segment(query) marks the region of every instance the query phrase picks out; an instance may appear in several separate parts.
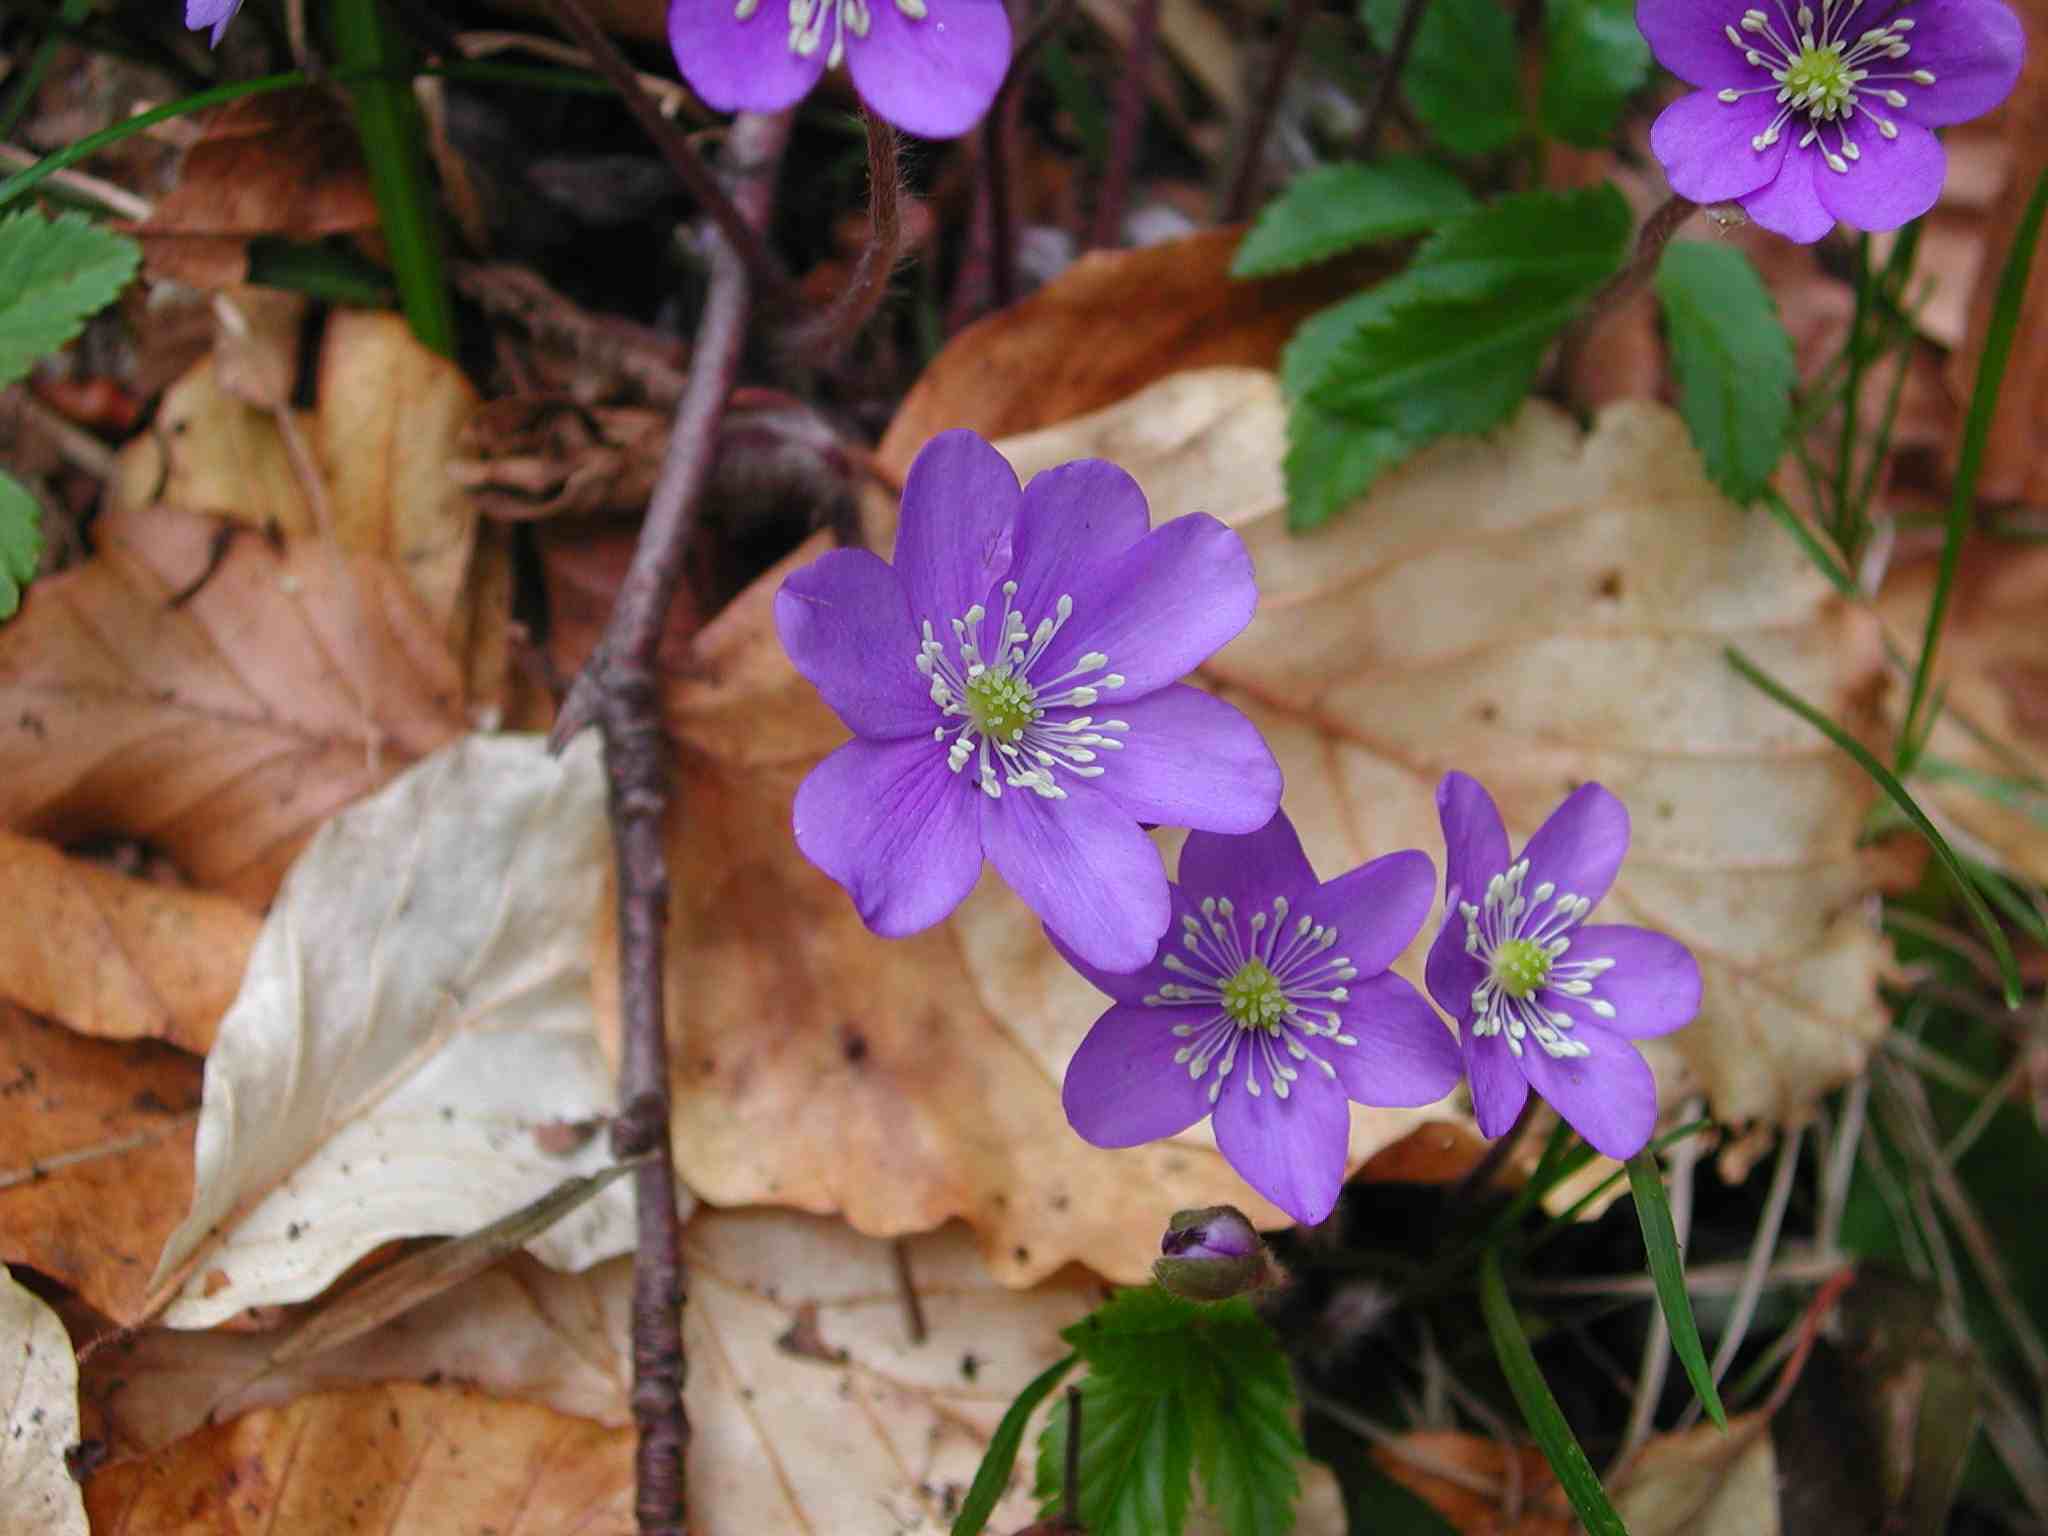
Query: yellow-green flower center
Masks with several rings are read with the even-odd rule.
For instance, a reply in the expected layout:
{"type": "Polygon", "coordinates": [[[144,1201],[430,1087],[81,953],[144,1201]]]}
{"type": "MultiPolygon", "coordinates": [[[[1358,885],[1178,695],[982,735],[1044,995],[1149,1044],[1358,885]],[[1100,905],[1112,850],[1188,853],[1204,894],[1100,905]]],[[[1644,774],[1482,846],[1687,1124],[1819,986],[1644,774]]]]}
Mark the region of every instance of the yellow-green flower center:
{"type": "Polygon", "coordinates": [[[1805,46],[1787,68],[1782,84],[1790,100],[1802,106],[1816,120],[1825,121],[1846,115],[1854,96],[1854,81],[1839,44],[1825,46],[1805,46]]]}
{"type": "Polygon", "coordinates": [[[1544,947],[1528,939],[1514,938],[1501,943],[1494,953],[1491,964],[1492,980],[1508,995],[1517,999],[1528,999],[1549,979],[1552,958],[1544,947]]]}
{"type": "Polygon", "coordinates": [[[996,740],[1016,740],[1042,713],[1035,706],[1035,690],[1026,682],[1002,668],[984,671],[966,682],[965,701],[970,718],[977,729],[996,740]]]}
{"type": "Polygon", "coordinates": [[[1278,1022],[1288,1009],[1288,999],[1278,980],[1266,965],[1256,960],[1247,960],[1224,982],[1221,991],[1224,1012],[1240,1027],[1278,1032],[1278,1022]]]}

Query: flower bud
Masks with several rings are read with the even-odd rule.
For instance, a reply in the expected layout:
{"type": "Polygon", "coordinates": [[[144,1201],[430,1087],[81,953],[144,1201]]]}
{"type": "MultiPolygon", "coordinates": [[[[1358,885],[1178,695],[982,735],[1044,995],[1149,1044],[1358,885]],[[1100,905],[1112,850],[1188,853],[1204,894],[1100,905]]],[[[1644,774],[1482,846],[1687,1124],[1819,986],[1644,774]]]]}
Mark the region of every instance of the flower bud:
{"type": "Polygon", "coordinates": [[[1154,1262],[1154,1276],[1166,1290],[1187,1300],[1219,1301],[1270,1285],[1275,1275],[1263,1242],[1247,1218],[1232,1206],[1217,1206],[1175,1212],[1160,1243],[1163,1257],[1154,1262]]]}

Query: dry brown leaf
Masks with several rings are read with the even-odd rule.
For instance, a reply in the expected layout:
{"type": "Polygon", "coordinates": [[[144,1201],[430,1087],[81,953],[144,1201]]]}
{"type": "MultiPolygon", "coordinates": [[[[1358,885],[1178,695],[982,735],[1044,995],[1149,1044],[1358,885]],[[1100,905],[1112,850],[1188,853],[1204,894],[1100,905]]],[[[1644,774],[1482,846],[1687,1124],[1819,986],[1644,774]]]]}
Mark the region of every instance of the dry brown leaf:
{"type": "Polygon", "coordinates": [[[8,920],[0,926],[0,995],[84,1034],[113,1039],[156,1038],[203,1056],[221,1015],[233,998],[260,920],[245,907],[218,895],[131,877],[98,863],[69,858],[48,844],[0,831],[0,889],[8,892],[8,920]]]}
{"type": "Polygon", "coordinates": [[[1533,1446],[1509,1447],[1482,1437],[1458,1431],[1422,1431],[1403,1435],[1395,1445],[1374,1447],[1371,1455],[1385,1473],[1431,1505],[1464,1536],[1570,1536],[1577,1524],[1561,1511],[1564,1501],[1542,1453],[1533,1446]],[[1509,1520],[1508,1479],[1511,1456],[1520,1480],[1520,1510],[1509,1520]]]}
{"type": "Polygon", "coordinates": [[[1709,1423],[1650,1441],[1632,1464],[1626,1484],[1612,1490],[1615,1507],[1633,1536],[1778,1536],[1781,1526],[1776,1457],[1766,1414],[1751,1414],[1732,1418],[1726,1431],[1709,1423]]]}
{"type": "Polygon", "coordinates": [[[288,541],[281,552],[263,538],[165,508],[127,508],[101,518],[94,561],[36,584],[0,637],[0,825],[62,841],[112,832],[145,839],[173,857],[196,882],[253,905],[266,902],[299,846],[321,822],[463,728],[463,685],[456,663],[397,570],[381,560],[339,557],[313,540],[288,541]]]}
{"type": "Polygon", "coordinates": [[[589,407],[565,395],[524,395],[489,402],[468,422],[459,446],[462,456],[449,466],[454,479],[472,496],[482,515],[511,522],[645,506],[661,462],[670,414],[637,407],[589,407]]]}
{"type": "Polygon", "coordinates": [[[144,1460],[113,1463],[89,1479],[84,1494],[95,1536],[216,1536],[223,1531],[332,1532],[363,1529],[391,1536],[435,1536],[490,1530],[498,1536],[628,1536],[632,1531],[632,1433],[455,1387],[402,1383],[309,1396],[194,1435],[144,1460]]]}
{"type": "Polygon", "coordinates": [[[200,1094],[200,1063],[174,1050],[145,1043],[121,1045],[86,1039],[0,1003],[0,1258],[28,1266],[66,1286],[116,1323],[133,1324],[143,1317],[145,1285],[161,1244],[191,1197],[193,1137],[200,1094]]]}
{"type": "MultiPolygon", "coordinates": [[[[1944,707],[1928,743],[1929,758],[2009,781],[2032,779],[2036,788],[2013,784],[2004,803],[1980,787],[1921,770],[1913,787],[1968,840],[1970,853],[2039,884],[2048,881],[2048,792],[2038,787],[2048,780],[2048,595],[2048,548],[1982,543],[1966,546],[1936,655],[1936,680],[1946,688],[1944,707]]],[[[1918,657],[1939,563],[1931,556],[1893,566],[1876,603],[1893,646],[1903,657],[1918,657]]],[[[1911,688],[1904,677],[1885,695],[1890,727],[1896,732],[1911,688]]]]}
{"type": "Polygon", "coordinates": [[[55,1314],[0,1267],[0,1401],[9,1405],[0,1420],[0,1536],[86,1536],[89,1528],[79,1490],[66,1467],[65,1453],[78,1439],[77,1371],[68,1335],[55,1314]]]}

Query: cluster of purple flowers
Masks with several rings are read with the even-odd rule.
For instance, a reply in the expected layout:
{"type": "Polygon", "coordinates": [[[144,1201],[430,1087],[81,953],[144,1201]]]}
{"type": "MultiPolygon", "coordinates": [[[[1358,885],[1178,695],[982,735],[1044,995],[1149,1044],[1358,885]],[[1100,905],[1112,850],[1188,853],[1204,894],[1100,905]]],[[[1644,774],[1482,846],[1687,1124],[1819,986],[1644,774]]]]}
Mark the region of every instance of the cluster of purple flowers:
{"type": "Polygon", "coordinates": [[[1345,1171],[1350,1102],[1396,1108],[1433,1104],[1468,1076],[1480,1129],[1498,1136],[1517,1120],[1532,1086],[1598,1150],[1625,1159],[1646,1144],[1656,1115],[1656,1084],[1631,1041],[1681,1028],[1699,1007],[1699,969],[1685,946],[1654,931],[1584,921],[1614,881],[1630,836],[1622,802],[1595,783],[1573,792],[1514,859],[1494,803],[1473,779],[1453,772],[1437,791],[1446,855],[1444,920],[1427,963],[1429,993],[1459,1027],[1456,1039],[1420,992],[1389,969],[1428,919],[1438,886],[1431,858],[1416,849],[1389,854],[1321,882],[1281,806],[1281,770],[1251,722],[1230,705],[1178,681],[1245,628],[1257,601],[1251,561],[1236,533],[1200,513],[1152,527],[1144,496],[1127,473],[1104,461],[1069,462],[1020,486],[1005,460],[971,431],[932,439],[908,472],[894,565],[865,550],[836,550],[788,578],[775,602],[777,629],[793,662],[855,734],[800,786],[793,816],[798,847],[847,891],[874,932],[902,936],[939,922],[964,899],[988,860],[1039,917],[1058,952],[1112,1000],[1068,1065],[1062,1101],[1071,1124],[1091,1144],[1122,1148],[1174,1135],[1210,1116],[1220,1150],[1252,1187],[1302,1222],[1320,1222],[1334,1206],[1345,1171]],[[1172,882],[1143,824],[1191,828],[1172,882]]]}

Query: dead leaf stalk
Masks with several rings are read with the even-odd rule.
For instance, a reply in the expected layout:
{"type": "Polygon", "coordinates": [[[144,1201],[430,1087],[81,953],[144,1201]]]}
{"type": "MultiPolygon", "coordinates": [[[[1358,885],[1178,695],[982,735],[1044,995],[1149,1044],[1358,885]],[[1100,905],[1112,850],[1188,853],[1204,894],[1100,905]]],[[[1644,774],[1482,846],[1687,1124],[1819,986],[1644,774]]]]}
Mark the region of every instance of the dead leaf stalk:
{"type": "MultiPolygon", "coordinates": [[[[565,699],[551,741],[557,752],[585,727],[596,724],[604,743],[617,876],[622,1052],[614,1153],[620,1160],[647,1157],[634,1175],[638,1236],[632,1309],[637,1520],[644,1536],[683,1536],[684,1466],[690,1430],[681,1399],[685,1370],[681,1326],[684,1297],[670,1125],[670,1079],[664,1011],[664,937],[669,903],[663,820],[670,794],[655,656],[669,606],[681,577],[698,502],[714,460],[720,422],[736,380],[748,324],[756,269],[731,241],[714,232],[709,240],[710,278],[687,381],[641,532],[602,640],[565,699]]],[[[723,202],[756,238],[772,209],[776,172],[791,133],[791,114],[739,114],[726,141],[733,189],[723,202]]],[[[556,0],[560,11],[576,9],[576,0],[556,0]]]]}
{"type": "Polygon", "coordinates": [[[1261,87],[1254,95],[1251,118],[1247,124],[1232,182],[1219,210],[1222,223],[1236,223],[1248,218],[1260,184],[1266,145],[1285,84],[1296,59],[1311,15],[1319,8],[1316,0],[1290,0],[1280,36],[1268,61],[1261,87]]]}
{"type": "Polygon", "coordinates": [[[1160,19],[1160,0],[1135,0],[1125,58],[1114,105],[1110,146],[1097,196],[1089,248],[1113,248],[1118,245],[1135,161],[1141,144],[1147,96],[1160,19]]]}
{"type": "MultiPolygon", "coordinates": [[[[1804,1127],[1796,1127],[1782,1135],[1772,1183],[1730,1315],[1711,1362],[1711,1377],[1717,1387],[1722,1382],[1749,1329],[1772,1268],[1803,1145],[1804,1127]]],[[[1681,1431],[1693,1427],[1704,1407],[1697,1397],[1683,1413],[1678,1426],[1681,1431]]]]}

